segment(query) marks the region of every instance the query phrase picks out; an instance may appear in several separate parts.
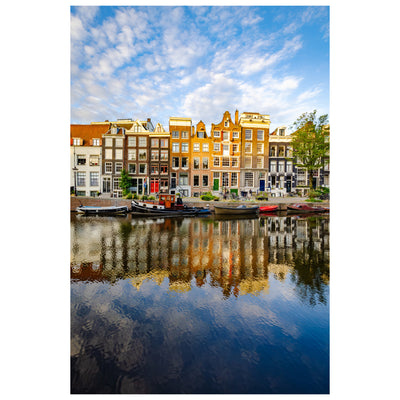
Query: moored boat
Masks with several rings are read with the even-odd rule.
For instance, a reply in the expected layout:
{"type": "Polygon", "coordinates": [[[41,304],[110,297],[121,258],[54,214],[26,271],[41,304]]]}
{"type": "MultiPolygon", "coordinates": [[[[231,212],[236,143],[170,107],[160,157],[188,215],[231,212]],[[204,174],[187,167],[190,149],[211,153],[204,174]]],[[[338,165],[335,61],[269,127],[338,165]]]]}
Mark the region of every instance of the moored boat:
{"type": "Polygon", "coordinates": [[[257,206],[251,207],[247,207],[243,205],[236,207],[219,206],[215,205],[214,207],[214,211],[216,215],[255,215],[259,212],[259,207],[257,206]]]}
{"type": "Polygon", "coordinates": [[[125,214],[129,212],[129,210],[127,206],[107,206],[103,207],[95,206],[80,206],[76,208],[76,211],[81,214],[88,215],[121,215],[125,214]]]}
{"type": "Polygon", "coordinates": [[[271,205],[267,206],[260,206],[259,209],[260,213],[269,213],[273,212],[278,211],[278,205],[271,205]]]}
{"type": "Polygon", "coordinates": [[[287,205],[287,212],[290,213],[319,213],[328,212],[329,210],[323,207],[312,206],[304,204],[294,204],[290,205],[287,205]]]}

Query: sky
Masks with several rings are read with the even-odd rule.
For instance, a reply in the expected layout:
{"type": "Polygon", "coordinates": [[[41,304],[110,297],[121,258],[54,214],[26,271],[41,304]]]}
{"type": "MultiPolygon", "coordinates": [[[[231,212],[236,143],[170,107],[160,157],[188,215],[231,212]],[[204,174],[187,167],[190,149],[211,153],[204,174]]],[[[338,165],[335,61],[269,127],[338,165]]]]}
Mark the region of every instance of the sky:
{"type": "Polygon", "coordinates": [[[71,57],[71,123],[81,123],[128,118],[137,119],[151,119],[154,125],[159,122],[168,130],[169,117],[189,117],[194,125],[202,120],[210,133],[211,123],[220,123],[224,112],[229,111],[233,119],[235,111],[269,114],[271,122],[270,132],[282,124],[289,128],[302,113],[317,110],[318,115],[329,114],[330,82],[329,78],[330,44],[329,6],[193,6],[127,6],[123,7],[101,6],[72,6],[70,17],[71,57]]]}

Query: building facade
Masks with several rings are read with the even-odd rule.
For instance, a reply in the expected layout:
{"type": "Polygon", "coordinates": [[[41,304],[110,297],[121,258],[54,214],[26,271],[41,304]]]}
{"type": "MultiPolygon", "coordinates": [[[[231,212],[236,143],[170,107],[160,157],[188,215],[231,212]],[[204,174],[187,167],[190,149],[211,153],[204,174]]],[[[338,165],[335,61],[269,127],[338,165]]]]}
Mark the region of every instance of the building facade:
{"type": "Polygon", "coordinates": [[[212,155],[212,162],[211,169],[213,190],[216,194],[221,193],[224,195],[231,193],[239,194],[239,186],[241,170],[240,156],[241,148],[241,128],[238,122],[238,110],[235,114],[235,120],[233,121],[229,112],[227,110],[223,115],[222,121],[217,124],[211,124],[211,137],[213,142],[212,155]]]}
{"type": "Polygon", "coordinates": [[[171,168],[170,175],[170,194],[180,193],[183,196],[191,196],[191,184],[190,163],[189,159],[191,142],[192,120],[189,118],[172,117],[169,119],[170,145],[171,168]]]}
{"type": "Polygon", "coordinates": [[[269,115],[254,113],[250,113],[246,112],[241,114],[239,121],[241,129],[241,171],[240,188],[242,196],[246,196],[249,193],[266,192],[266,182],[268,171],[268,155],[269,135],[270,119],[269,115]]]}
{"type": "Polygon", "coordinates": [[[70,162],[71,168],[70,183],[71,193],[80,196],[97,196],[101,191],[101,169],[102,147],[102,136],[108,129],[108,125],[99,126],[74,124],[70,126],[70,162]]]}

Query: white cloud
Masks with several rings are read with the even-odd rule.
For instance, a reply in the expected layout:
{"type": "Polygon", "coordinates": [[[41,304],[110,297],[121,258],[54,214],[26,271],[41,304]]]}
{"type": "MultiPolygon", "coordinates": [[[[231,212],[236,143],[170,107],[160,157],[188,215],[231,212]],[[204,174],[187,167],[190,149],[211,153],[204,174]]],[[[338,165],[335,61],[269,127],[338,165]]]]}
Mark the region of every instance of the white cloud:
{"type": "Polygon", "coordinates": [[[314,88],[301,93],[297,98],[298,103],[299,102],[302,102],[306,100],[308,100],[315,97],[316,96],[320,93],[321,93],[321,89],[319,88],[314,88]]]}

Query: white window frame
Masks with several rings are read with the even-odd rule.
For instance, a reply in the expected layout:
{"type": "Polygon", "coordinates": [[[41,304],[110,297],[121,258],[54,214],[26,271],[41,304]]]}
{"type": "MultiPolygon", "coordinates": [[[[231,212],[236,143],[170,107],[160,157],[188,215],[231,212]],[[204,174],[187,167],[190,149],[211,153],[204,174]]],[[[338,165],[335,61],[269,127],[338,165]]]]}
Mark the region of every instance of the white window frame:
{"type": "Polygon", "coordinates": [[[252,140],[252,129],[246,129],[245,132],[245,140],[252,140]]]}

